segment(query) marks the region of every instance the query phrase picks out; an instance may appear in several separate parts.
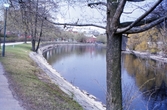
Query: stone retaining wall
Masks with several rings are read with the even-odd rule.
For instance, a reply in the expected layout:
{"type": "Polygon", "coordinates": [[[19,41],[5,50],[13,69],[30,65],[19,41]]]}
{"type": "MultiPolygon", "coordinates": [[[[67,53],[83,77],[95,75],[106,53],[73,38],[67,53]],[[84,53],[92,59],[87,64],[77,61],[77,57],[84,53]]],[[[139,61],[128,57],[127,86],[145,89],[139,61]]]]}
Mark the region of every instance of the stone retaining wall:
{"type": "Polygon", "coordinates": [[[39,65],[39,66],[50,78],[52,81],[53,82],[60,87],[60,89],[70,96],[81,105],[84,109],[85,110],[104,110],[106,109],[105,104],[104,106],[101,102],[97,101],[96,97],[90,94],[85,91],[80,90],[79,88],[74,86],[63,78],[57,71],[56,73],[56,70],[52,68],[52,66],[48,64],[46,60],[43,56],[42,54],[47,51],[56,47],[58,45],[48,45],[40,48],[39,47],[38,53],[32,52],[28,55],[39,65]]]}

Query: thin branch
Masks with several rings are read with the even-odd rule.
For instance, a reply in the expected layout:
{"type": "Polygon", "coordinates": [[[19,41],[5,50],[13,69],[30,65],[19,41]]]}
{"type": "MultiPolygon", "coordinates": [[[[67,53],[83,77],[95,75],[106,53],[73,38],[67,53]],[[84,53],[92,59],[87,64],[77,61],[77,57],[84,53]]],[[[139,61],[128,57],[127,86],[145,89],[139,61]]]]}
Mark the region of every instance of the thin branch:
{"type": "Polygon", "coordinates": [[[117,30],[117,33],[123,33],[129,30],[133,27],[139,22],[143,19],[155,9],[162,1],[163,0],[159,0],[152,6],[154,7],[152,7],[146,12],[136,20],[131,24],[128,26],[124,28],[117,30]]]}
{"type": "Polygon", "coordinates": [[[64,27],[69,26],[92,26],[104,29],[106,29],[106,27],[94,24],[83,24],[69,23],[61,23],[53,22],[49,20],[45,19],[50,23],[51,23],[55,25],[63,25],[64,27]]]}
{"type": "MultiPolygon", "coordinates": [[[[152,22],[158,19],[159,19],[159,17],[156,17],[152,18],[148,18],[141,21],[136,24],[135,26],[141,26],[152,22]]],[[[121,23],[119,27],[121,28],[126,27],[133,23],[133,21],[127,21],[129,22],[125,22],[121,23]]],[[[119,28],[118,31],[120,31],[119,28]]]]}
{"type": "Polygon", "coordinates": [[[131,14],[136,10],[139,8],[136,8],[134,9],[130,12],[122,12],[125,14],[131,14]]]}
{"type": "Polygon", "coordinates": [[[142,27],[136,27],[132,28],[129,30],[123,33],[127,34],[130,34],[142,32],[147,30],[151,28],[164,21],[164,19],[167,19],[167,16],[163,17],[162,17],[146,25],[142,27]]]}
{"type": "MultiPolygon", "coordinates": [[[[144,11],[148,11],[142,7],[144,6],[140,6],[136,4],[130,3],[132,5],[136,6],[138,10],[139,9],[140,9],[144,11]]],[[[144,7],[146,6],[145,4],[144,7]]]]}
{"type": "Polygon", "coordinates": [[[103,2],[98,2],[94,3],[88,3],[88,6],[92,8],[92,6],[97,5],[103,5],[107,7],[107,3],[103,2]]]}

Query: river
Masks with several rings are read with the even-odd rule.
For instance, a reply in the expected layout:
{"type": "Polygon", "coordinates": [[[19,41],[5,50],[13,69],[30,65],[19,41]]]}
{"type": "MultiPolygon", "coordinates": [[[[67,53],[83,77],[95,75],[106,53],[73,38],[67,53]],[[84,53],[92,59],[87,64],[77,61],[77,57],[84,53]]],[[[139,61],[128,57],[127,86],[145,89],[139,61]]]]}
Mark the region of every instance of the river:
{"type": "MultiPolygon", "coordinates": [[[[93,95],[100,101],[105,104],[106,102],[106,49],[104,46],[84,45],[59,45],[58,47],[43,54],[46,59],[47,59],[48,63],[52,65],[56,70],[58,72],[68,81],[82,90],[84,90],[93,95]]],[[[122,70],[121,68],[122,76],[122,89],[123,103],[124,109],[147,110],[153,110],[151,109],[160,110],[165,110],[167,107],[167,65],[164,63],[152,60],[148,60],[135,57],[136,56],[126,54],[122,54],[122,70]]]]}

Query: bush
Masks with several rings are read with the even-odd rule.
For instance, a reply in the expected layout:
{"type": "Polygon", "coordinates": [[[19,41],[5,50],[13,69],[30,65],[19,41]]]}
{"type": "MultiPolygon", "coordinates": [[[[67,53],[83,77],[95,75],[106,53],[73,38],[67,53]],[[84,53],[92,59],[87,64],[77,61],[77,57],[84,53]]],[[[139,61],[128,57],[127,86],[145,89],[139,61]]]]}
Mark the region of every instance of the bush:
{"type": "Polygon", "coordinates": [[[151,55],[152,54],[156,54],[158,52],[157,48],[153,48],[151,49],[150,50],[151,55]]]}
{"type": "Polygon", "coordinates": [[[142,42],[135,47],[135,50],[140,51],[146,51],[148,49],[148,45],[146,41],[144,41],[142,42]]]}
{"type": "Polygon", "coordinates": [[[107,37],[104,35],[99,35],[98,37],[97,35],[97,40],[96,41],[104,44],[107,43],[107,37]]]}

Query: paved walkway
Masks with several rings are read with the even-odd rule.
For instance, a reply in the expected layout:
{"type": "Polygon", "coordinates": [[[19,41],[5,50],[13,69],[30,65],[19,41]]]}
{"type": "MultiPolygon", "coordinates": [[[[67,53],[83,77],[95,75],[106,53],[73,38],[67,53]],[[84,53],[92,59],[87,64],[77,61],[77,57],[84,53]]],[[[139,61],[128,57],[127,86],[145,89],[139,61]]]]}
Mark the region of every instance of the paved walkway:
{"type": "Polygon", "coordinates": [[[10,89],[9,88],[8,80],[7,79],[4,74],[3,66],[2,65],[0,61],[0,110],[24,110],[19,104],[19,102],[14,98],[10,89]]]}
{"type": "MultiPolygon", "coordinates": [[[[12,46],[22,44],[25,42],[13,42],[11,43],[5,43],[5,46],[7,46],[14,45],[12,46]]],[[[1,46],[3,46],[3,43],[1,43],[1,46]]],[[[26,43],[30,43],[32,42],[28,42],[26,43]]]]}

